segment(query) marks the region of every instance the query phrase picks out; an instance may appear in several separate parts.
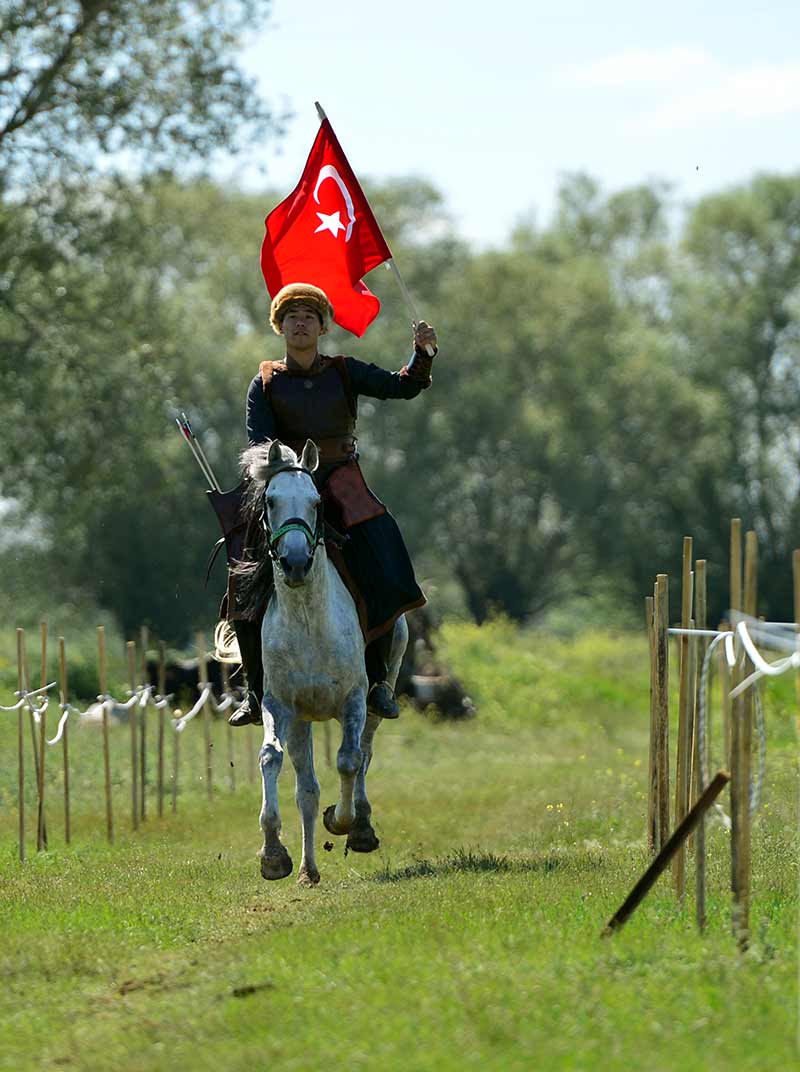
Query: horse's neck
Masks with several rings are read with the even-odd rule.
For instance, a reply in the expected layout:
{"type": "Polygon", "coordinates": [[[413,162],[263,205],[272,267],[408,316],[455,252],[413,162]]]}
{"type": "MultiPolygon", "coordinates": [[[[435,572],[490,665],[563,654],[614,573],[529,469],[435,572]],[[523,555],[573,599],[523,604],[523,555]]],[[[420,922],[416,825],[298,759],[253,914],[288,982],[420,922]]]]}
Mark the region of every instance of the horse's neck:
{"type": "Polygon", "coordinates": [[[311,569],[305,583],[297,588],[291,589],[277,577],[275,583],[275,597],[282,616],[291,624],[310,634],[322,632],[332,625],[330,604],[331,594],[331,586],[329,572],[329,561],[323,545],[319,545],[316,551],[311,569]]]}

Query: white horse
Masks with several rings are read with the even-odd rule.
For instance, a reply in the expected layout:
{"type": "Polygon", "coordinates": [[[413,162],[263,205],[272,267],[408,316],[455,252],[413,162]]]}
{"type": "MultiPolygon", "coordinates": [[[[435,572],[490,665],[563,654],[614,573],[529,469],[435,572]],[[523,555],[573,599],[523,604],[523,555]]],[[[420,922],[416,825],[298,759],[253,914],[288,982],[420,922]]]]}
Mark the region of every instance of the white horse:
{"type": "MultiPolygon", "coordinates": [[[[276,785],[287,747],[296,773],[296,801],[302,821],[302,855],[298,884],[316,885],[320,877],[315,858],[314,833],[320,790],[313,764],[312,722],[338,719],[343,735],[336,759],[341,788],[338,802],[324,810],[323,826],[334,835],[346,835],[349,850],[369,853],[380,845],[370,822],[371,808],[366,791],[366,776],[372,756],[373,738],[381,719],[365,710],[368,685],[364,659],[364,642],[354,601],[325,551],[321,498],[311,477],[319,462],[317,448],[309,439],[299,460],[293,450],[275,441],[251,447],[242,454],[243,466],[263,504],[263,517],[274,574],[274,593],[263,619],[262,634],[264,685],[262,708],[264,736],[259,758],[263,784],[261,874],[266,879],[281,879],[292,873],[292,859],[280,839],[281,823],[276,785]]],[[[394,687],[409,633],[403,616],[395,624],[389,668],[389,683],[394,687]]],[[[232,644],[224,645],[218,628],[218,655],[223,658],[233,655],[232,644]]]]}

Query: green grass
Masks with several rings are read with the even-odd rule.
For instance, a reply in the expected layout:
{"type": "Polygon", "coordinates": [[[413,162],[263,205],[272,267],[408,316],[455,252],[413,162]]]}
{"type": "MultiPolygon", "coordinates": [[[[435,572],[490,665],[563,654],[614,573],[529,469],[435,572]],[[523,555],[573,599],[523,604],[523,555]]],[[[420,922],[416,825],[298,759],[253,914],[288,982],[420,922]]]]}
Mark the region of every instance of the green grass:
{"type": "MultiPolygon", "coordinates": [[[[16,862],[16,716],[0,715],[0,1069],[164,1069],[454,1069],[787,1069],[797,1058],[797,833],[793,682],[782,678],[767,689],[769,747],[764,804],[753,834],[752,947],[741,956],[730,934],[728,834],[716,823],[709,827],[709,927],[702,937],[695,931],[691,898],[679,906],[665,875],[621,933],[603,941],[599,932],[648,861],[643,838],[647,752],[647,661],[641,637],[601,635],[556,640],[496,622],[481,629],[454,624],[444,628],[442,649],[479,706],[479,718],[465,724],[432,723],[411,711],[380,729],[370,784],[381,849],[371,856],[344,855],[341,839],[326,853],[318,837],[322,885],[312,890],[261,881],[257,865],[259,788],[248,780],[246,749],[258,747],[255,731],[238,731],[234,761],[238,787],[230,790],[225,726],[214,727],[215,794],[206,800],[200,722],[185,731],[179,813],[149,820],[136,835],[130,830],[127,728],[113,732],[116,841],[104,843],[98,731],[77,728],[70,739],[74,762],[75,844],[64,847],[57,765],[48,768],[50,851],[16,862]]],[[[299,831],[289,764],[281,777],[285,841],[299,863],[299,831]]],[[[335,799],[336,781],[317,736],[323,806],[335,799]]]]}

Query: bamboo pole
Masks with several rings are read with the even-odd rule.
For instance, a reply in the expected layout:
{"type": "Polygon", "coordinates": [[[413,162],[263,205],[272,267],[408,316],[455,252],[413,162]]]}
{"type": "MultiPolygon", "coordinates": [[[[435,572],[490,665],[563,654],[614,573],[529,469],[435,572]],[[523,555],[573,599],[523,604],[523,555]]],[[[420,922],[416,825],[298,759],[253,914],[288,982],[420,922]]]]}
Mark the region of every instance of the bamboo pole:
{"type": "MultiPolygon", "coordinates": [[[[143,823],[146,819],[147,754],[146,745],[146,731],[148,707],[146,705],[139,708],[140,730],[140,745],[139,749],[140,763],[140,817],[143,823]]],[[[141,686],[146,686],[149,681],[147,665],[147,650],[149,642],[149,632],[147,626],[143,625],[140,630],[141,656],[141,686]]]]}
{"type": "Polygon", "coordinates": [[[114,837],[111,783],[109,730],[108,713],[105,703],[105,697],[107,693],[106,660],[106,642],[104,626],[97,626],[98,648],[98,672],[99,692],[102,704],[103,753],[104,759],[106,818],[107,840],[113,843],[114,837]]]}
{"type": "Polygon", "coordinates": [[[658,809],[657,797],[658,789],[657,713],[655,703],[655,668],[654,595],[645,598],[645,612],[650,668],[649,702],[650,708],[650,725],[648,771],[648,792],[647,831],[648,847],[651,853],[657,851],[658,833],[657,813],[658,809]]]}
{"type": "MultiPolygon", "coordinates": [[[[211,735],[211,712],[210,705],[207,700],[203,706],[203,718],[205,753],[205,771],[207,795],[210,800],[213,794],[213,776],[212,753],[213,745],[211,735]]],[[[206,652],[203,634],[198,634],[196,639],[199,655],[200,687],[201,689],[208,680],[206,652]]]]}
{"type": "Polygon", "coordinates": [[[655,678],[657,718],[658,776],[658,849],[662,848],[668,839],[670,826],[669,773],[669,642],[668,636],[669,620],[669,587],[667,575],[657,575],[655,606],[655,622],[654,627],[656,651],[655,678]]]}
{"type": "MultiPolygon", "coordinates": [[[[163,819],[164,791],[164,759],[165,707],[161,705],[158,709],[158,748],[157,771],[157,799],[158,817],[163,819]]],[[[165,701],[166,689],[166,659],[164,642],[160,640],[159,645],[158,692],[161,701],[165,701]]]]}
{"type": "MultiPolygon", "coordinates": [[[[24,799],[25,779],[24,744],[24,704],[18,708],[18,830],[19,856],[20,862],[25,862],[25,803],[24,799]]],[[[18,689],[21,694],[25,686],[24,679],[24,629],[17,628],[18,689]]]]}
{"type": "MultiPolygon", "coordinates": [[[[38,792],[37,835],[37,851],[43,851],[47,849],[47,836],[44,807],[45,787],[46,718],[46,707],[40,715],[39,731],[38,792]]],[[[47,683],[47,621],[41,620],[40,625],[41,654],[40,665],[40,687],[44,687],[47,683]]]]}
{"type": "MultiPolygon", "coordinates": [[[[70,792],[69,754],[68,743],[68,720],[64,723],[62,735],[64,783],[64,809],[65,841],[68,846],[71,841],[70,792]]],[[[60,703],[65,706],[68,702],[68,684],[64,637],[59,637],[60,703]]]]}
{"type": "MultiPolygon", "coordinates": [[[[693,698],[693,690],[690,680],[689,636],[684,634],[679,637],[679,681],[678,738],[676,762],[675,821],[678,825],[687,813],[689,808],[691,731],[693,698]]],[[[690,629],[693,584],[692,561],[693,538],[688,536],[683,539],[681,607],[681,629],[690,629]]],[[[685,896],[685,881],[686,849],[683,843],[675,854],[673,862],[673,877],[677,896],[682,901],[685,896]]]]}
{"type": "MultiPolygon", "coordinates": [[[[134,831],[138,830],[139,820],[138,793],[138,752],[137,729],[137,711],[138,703],[133,703],[129,709],[129,715],[131,746],[131,791],[132,825],[134,831]]],[[[134,640],[126,643],[128,667],[129,686],[132,695],[136,687],[135,678],[136,649],[134,640]]]]}
{"type": "MultiPolygon", "coordinates": [[[[706,866],[705,843],[705,817],[701,814],[698,820],[695,836],[696,921],[699,931],[704,931],[706,923],[706,866]]],[[[699,630],[707,628],[707,586],[706,559],[695,562],[695,621],[699,630]]],[[[700,799],[705,787],[703,783],[703,759],[697,723],[695,720],[694,745],[693,749],[694,763],[693,798],[695,802],[700,799]]],[[[697,716],[700,706],[700,674],[697,668],[702,668],[708,641],[703,637],[696,637],[694,648],[695,711],[697,716]]],[[[709,713],[707,708],[705,732],[707,741],[709,737],[709,713]]]]}
{"type": "Polygon", "coordinates": [[[642,901],[672,858],[694,828],[699,818],[714,801],[730,778],[728,772],[720,770],[715,776],[700,798],[689,811],[667,841],[656,858],[652,862],[635,885],[621,906],[608,922],[602,934],[608,936],[623,925],[642,901]]]}

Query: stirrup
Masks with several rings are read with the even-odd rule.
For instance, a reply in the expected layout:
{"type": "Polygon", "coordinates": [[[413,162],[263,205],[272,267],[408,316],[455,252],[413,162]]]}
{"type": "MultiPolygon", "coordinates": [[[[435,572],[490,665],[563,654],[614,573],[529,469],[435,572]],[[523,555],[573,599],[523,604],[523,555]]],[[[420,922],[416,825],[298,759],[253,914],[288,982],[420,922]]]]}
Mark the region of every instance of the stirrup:
{"type": "Polygon", "coordinates": [[[245,699],[228,719],[228,724],[234,727],[249,725],[262,725],[261,707],[260,703],[253,692],[249,691],[245,699]]]}
{"type": "Polygon", "coordinates": [[[397,719],[400,713],[394,691],[387,681],[373,684],[368,693],[367,700],[367,712],[386,719],[397,719]]]}

